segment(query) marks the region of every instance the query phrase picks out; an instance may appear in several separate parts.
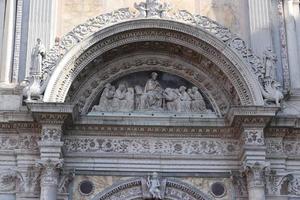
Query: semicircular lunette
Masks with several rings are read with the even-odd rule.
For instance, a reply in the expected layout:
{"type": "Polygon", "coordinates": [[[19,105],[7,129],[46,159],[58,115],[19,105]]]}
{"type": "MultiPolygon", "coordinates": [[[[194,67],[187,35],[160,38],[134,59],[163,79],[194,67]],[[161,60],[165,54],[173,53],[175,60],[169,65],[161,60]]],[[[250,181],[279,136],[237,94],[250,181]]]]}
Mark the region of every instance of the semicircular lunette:
{"type": "Polygon", "coordinates": [[[227,111],[230,105],[240,105],[240,100],[234,87],[226,75],[211,61],[204,56],[188,48],[178,45],[165,42],[148,42],[141,42],[124,45],[106,52],[88,63],[83,69],[73,82],[68,93],[67,101],[79,104],[82,114],[90,112],[92,104],[99,103],[100,93],[104,88],[105,84],[110,83],[130,73],[155,70],[164,72],[175,75],[187,80],[200,89],[205,99],[211,104],[210,108],[220,115],[224,115],[227,111]]]}

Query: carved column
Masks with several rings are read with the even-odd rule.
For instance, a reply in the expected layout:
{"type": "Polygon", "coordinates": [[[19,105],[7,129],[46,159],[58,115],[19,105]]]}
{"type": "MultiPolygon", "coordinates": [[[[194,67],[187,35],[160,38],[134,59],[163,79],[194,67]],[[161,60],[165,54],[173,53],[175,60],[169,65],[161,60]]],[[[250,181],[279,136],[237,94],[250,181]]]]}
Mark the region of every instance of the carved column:
{"type": "Polygon", "coordinates": [[[248,198],[250,200],[264,200],[265,198],[265,173],[268,168],[268,165],[264,162],[256,162],[254,163],[244,163],[244,172],[246,176],[247,180],[248,198]]]}
{"type": "MultiPolygon", "coordinates": [[[[41,189],[40,200],[57,200],[57,189],[59,178],[59,171],[62,167],[63,163],[63,159],[61,159],[61,147],[63,146],[63,142],[61,141],[62,129],[62,125],[63,121],[57,121],[54,123],[50,121],[49,123],[43,122],[42,128],[41,141],[39,142],[40,152],[40,159],[37,163],[41,170],[41,178],[40,183],[41,189]]],[[[53,118],[58,117],[57,115],[53,118]]]]}
{"type": "Polygon", "coordinates": [[[68,117],[72,116],[73,112],[73,107],[74,106],[70,105],[51,103],[29,103],[27,104],[35,119],[41,126],[41,139],[38,143],[40,151],[40,160],[38,160],[36,165],[40,168],[41,173],[40,178],[40,185],[41,189],[40,200],[57,200],[58,187],[58,183],[60,178],[60,170],[62,169],[63,163],[61,148],[63,146],[63,142],[61,140],[63,132],[63,126],[65,122],[68,117]]]}
{"type": "MultiPolygon", "coordinates": [[[[31,64],[31,58],[32,50],[36,42],[37,38],[40,38],[43,43],[47,49],[54,45],[57,32],[57,9],[58,5],[57,0],[30,0],[30,9],[29,13],[28,32],[27,45],[26,66],[26,71],[25,76],[28,77],[29,75],[31,64]]],[[[20,77],[23,78],[25,77],[20,77]]]]}
{"type": "Polygon", "coordinates": [[[3,16],[4,18],[3,29],[0,29],[2,33],[2,31],[3,31],[2,40],[0,48],[0,82],[10,83],[10,75],[12,68],[13,51],[15,26],[16,5],[16,0],[7,0],[5,6],[5,11],[3,16]]]}
{"type": "Polygon", "coordinates": [[[270,0],[248,0],[249,11],[250,31],[251,43],[251,47],[254,51],[260,55],[262,55],[263,51],[268,48],[272,46],[272,38],[270,24],[270,6],[271,8],[270,0]]]}
{"type": "Polygon", "coordinates": [[[299,37],[299,33],[297,33],[297,29],[295,17],[296,13],[299,13],[299,4],[294,0],[285,0],[284,3],[285,21],[286,25],[287,43],[288,51],[289,65],[290,73],[291,85],[292,89],[296,89],[300,90],[300,69],[299,65],[300,61],[299,59],[300,53],[300,49],[298,49],[299,37]],[[298,8],[298,12],[294,10],[298,8]]]}
{"type": "Polygon", "coordinates": [[[266,162],[266,149],[265,145],[263,128],[264,128],[263,124],[253,124],[256,126],[254,127],[247,124],[243,126],[242,139],[244,152],[243,153],[243,170],[247,180],[248,198],[250,200],[265,200],[265,181],[264,176],[266,167],[268,166],[266,162]]]}
{"type": "Polygon", "coordinates": [[[241,161],[242,165],[242,171],[246,178],[248,194],[248,200],[265,200],[265,173],[269,165],[266,161],[266,148],[264,134],[264,129],[267,124],[271,119],[271,117],[276,115],[277,108],[255,107],[249,107],[244,107],[232,108],[229,113],[230,113],[229,118],[230,122],[235,126],[239,128],[240,132],[240,136],[242,147],[241,161]]]}

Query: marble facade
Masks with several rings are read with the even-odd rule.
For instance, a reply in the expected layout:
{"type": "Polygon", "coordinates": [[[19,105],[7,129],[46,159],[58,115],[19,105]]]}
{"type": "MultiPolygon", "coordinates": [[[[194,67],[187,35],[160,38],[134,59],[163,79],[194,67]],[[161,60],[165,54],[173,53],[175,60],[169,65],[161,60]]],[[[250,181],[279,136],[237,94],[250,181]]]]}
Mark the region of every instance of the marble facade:
{"type": "Polygon", "coordinates": [[[181,1],[177,0],[124,0],[120,1],[94,0],[48,1],[0,0],[1,53],[0,70],[0,199],[15,200],[100,200],[150,199],[221,200],[253,200],[300,199],[300,122],[299,59],[299,0],[262,1],[256,0],[239,1],[219,0],[200,1],[196,0],[181,1]]]}

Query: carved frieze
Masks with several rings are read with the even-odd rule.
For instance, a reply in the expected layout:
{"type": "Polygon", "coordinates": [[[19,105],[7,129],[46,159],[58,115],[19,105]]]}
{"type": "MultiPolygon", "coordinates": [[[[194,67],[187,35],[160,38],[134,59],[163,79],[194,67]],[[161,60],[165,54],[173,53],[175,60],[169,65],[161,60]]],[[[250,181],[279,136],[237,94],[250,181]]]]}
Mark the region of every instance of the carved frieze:
{"type": "Polygon", "coordinates": [[[166,155],[164,156],[173,155],[182,156],[186,155],[195,156],[201,156],[208,157],[212,155],[221,156],[236,156],[239,154],[240,150],[239,142],[236,140],[226,140],[196,139],[192,140],[184,139],[164,139],[138,138],[134,138],[98,137],[66,137],[64,140],[64,144],[63,148],[66,153],[86,153],[90,152],[106,154],[117,154],[124,155],[128,154],[143,155],[166,155]]]}

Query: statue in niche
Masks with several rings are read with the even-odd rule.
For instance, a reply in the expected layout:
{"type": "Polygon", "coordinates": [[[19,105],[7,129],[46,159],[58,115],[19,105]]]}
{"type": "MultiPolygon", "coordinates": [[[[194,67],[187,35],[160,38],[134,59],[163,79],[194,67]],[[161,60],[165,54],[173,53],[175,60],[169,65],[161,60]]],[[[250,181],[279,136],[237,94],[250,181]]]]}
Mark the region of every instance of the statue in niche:
{"type": "Polygon", "coordinates": [[[172,112],[179,112],[180,108],[180,93],[178,89],[176,89],[166,88],[164,92],[163,91],[163,96],[166,101],[166,107],[167,111],[172,112]]]}
{"type": "Polygon", "coordinates": [[[140,85],[136,85],[134,88],[135,92],[135,109],[138,110],[142,110],[142,104],[141,100],[142,102],[143,89],[140,85]]]}
{"type": "Polygon", "coordinates": [[[40,39],[38,37],[37,42],[32,51],[32,66],[31,72],[34,73],[41,73],[42,71],[42,64],[44,57],[45,59],[46,53],[45,46],[42,44],[40,39]]]}
{"type": "Polygon", "coordinates": [[[191,110],[191,99],[190,95],[186,92],[186,87],[184,86],[180,86],[179,90],[180,94],[180,112],[182,112],[189,113],[191,110]]]}
{"type": "Polygon", "coordinates": [[[157,111],[162,110],[162,94],[163,90],[160,84],[157,80],[158,75],[156,72],[152,72],[151,75],[151,77],[147,82],[144,89],[144,93],[141,98],[142,105],[142,109],[147,110],[153,110],[157,111]]]}
{"type": "Polygon", "coordinates": [[[275,76],[275,72],[277,59],[276,55],[275,55],[271,49],[272,48],[268,48],[264,53],[264,57],[265,73],[265,78],[269,78],[273,79],[277,78],[275,76]]]}
{"type": "Polygon", "coordinates": [[[161,185],[159,180],[158,175],[155,171],[150,178],[149,176],[147,182],[148,189],[149,187],[149,192],[151,195],[153,199],[162,199],[160,188],[160,184],[161,185]]]}
{"type": "Polygon", "coordinates": [[[115,93],[113,99],[112,105],[112,109],[115,111],[120,111],[124,112],[131,111],[133,110],[134,102],[134,93],[133,88],[131,88],[127,89],[125,85],[126,84],[119,84],[118,88],[115,93]]]}
{"type": "Polygon", "coordinates": [[[206,107],[204,100],[202,96],[197,87],[192,87],[192,89],[190,89],[189,88],[188,93],[191,98],[191,112],[197,113],[202,112],[202,113],[206,111],[207,110],[206,107]]]}

